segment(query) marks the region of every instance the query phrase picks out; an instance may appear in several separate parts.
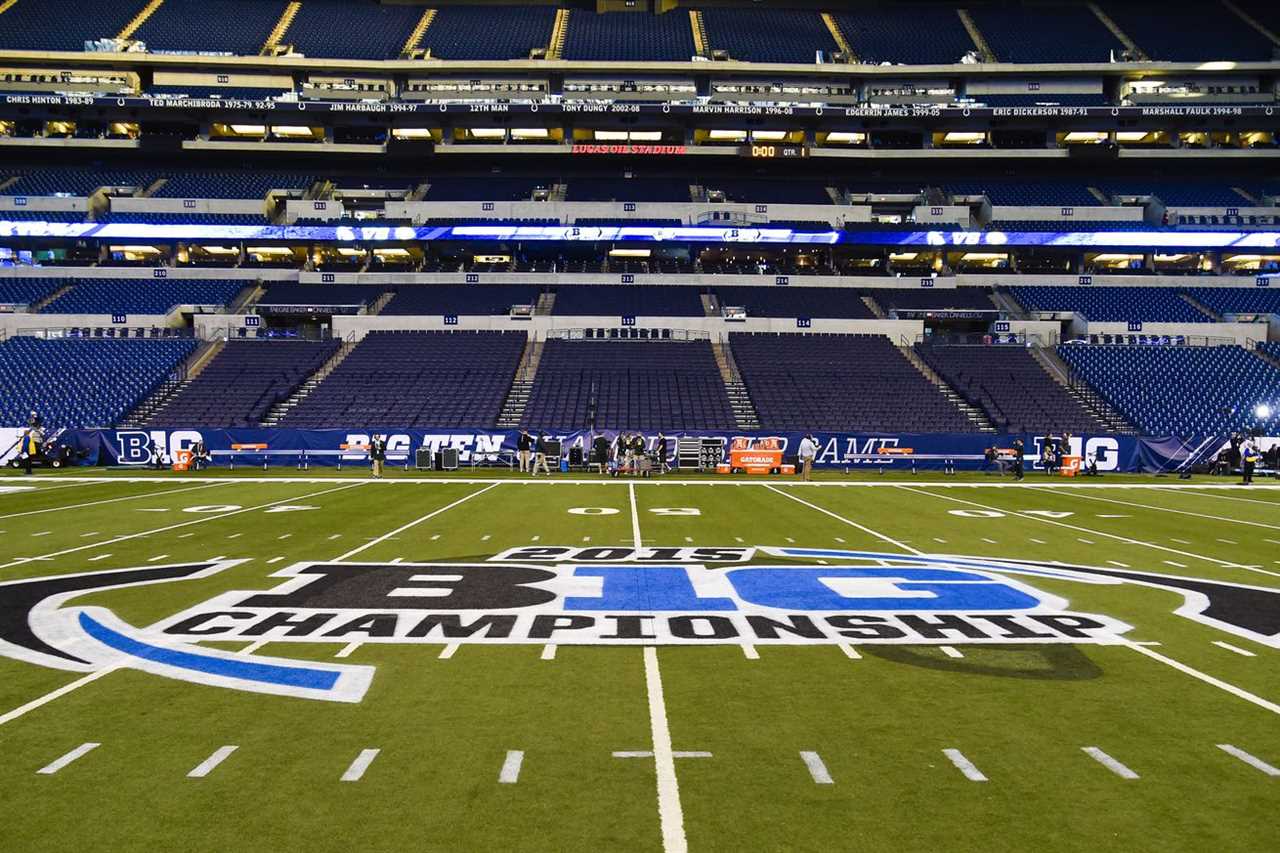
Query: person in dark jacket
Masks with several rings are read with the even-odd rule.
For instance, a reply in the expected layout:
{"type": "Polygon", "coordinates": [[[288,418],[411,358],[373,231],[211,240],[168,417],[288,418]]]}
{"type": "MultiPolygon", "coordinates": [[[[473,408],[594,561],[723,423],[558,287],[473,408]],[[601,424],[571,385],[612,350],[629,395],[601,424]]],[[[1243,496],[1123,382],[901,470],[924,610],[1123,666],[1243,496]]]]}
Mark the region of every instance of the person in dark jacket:
{"type": "Polygon", "coordinates": [[[658,435],[656,445],[658,460],[659,472],[665,474],[668,470],[668,439],[661,431],[658,435]]]}
{"type": "Polygon", "coordinates": [[[544,434],[540,432],[535,444],[535,455],[531,475],[532,476],[537,474],[540,467],[549,477],[551,473],[549,466],[549,449],[548,442],[544,434]]]}
{"type": "Polygon", "coordinates": [[[517,454],[519,466],[519,472],[524,473],[530,471],[534,441],[527,429],[522,429],[517,441],[517,454]]]}
{"type": "Polygon", "coordinates": [[[380,435],[373,435],[370,441],[368,452],[371,462],[372,476],[376,479],[381,479],[383,476],[384,466],[386,457],[387,445],[385,438],[380,435]]]}
{"type": "Polygon", "coordinates": [[[1016,438],[1013,443],[1014,456],[1012,469],[1016,480],[1024,480],[1024,453],[1025,445],[1021,438],[1016,438]]]}

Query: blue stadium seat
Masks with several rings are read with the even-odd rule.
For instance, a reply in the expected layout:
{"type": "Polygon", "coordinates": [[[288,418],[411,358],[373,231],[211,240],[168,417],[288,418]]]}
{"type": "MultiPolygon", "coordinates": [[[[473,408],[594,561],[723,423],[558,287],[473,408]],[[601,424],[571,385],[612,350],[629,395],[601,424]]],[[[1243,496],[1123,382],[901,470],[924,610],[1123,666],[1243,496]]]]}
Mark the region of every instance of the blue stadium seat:
{"type": "Polygon", "coordinates": [[[963,55],[977,49],[953,7],[914,4],[907,8],[877,6],[855,11],[834,13],[835,18],[844,36],[860,60],[865,63],[946,64],[957,63],[963,55]]]}
{"type": "Polygon", "coordinates": [[[967,8],[999,61],[1024,63],[1109,62],[1113,53],[1118,56],[1125,47],[1085,5],[1020,7],[1012,4],[989,6],[975,4],[967,8]]]}
{"type": "Polygon", "coordinates": [[[181,52],[224,53],[238,55],[257,55],[284,9],[283,0],[166,0],[135,33],[134,38],[146,43],[150,52],[181,52]]]}
{"type": "Polygon", "coordinates": [[[116,37],[143,5],[136,0],[35,0],[20,0],[0,16],[0,50],[35,50],[83,52],[85,41],[116,37]]]}
{"type": "Polygon", "coordinates": [[[225,306],[249,283],[243,280],[199,279],[113,279],[109,278],[83,279],[62,280],[75,286],[44,307],[41,312],[47,314],[115,314],[160,315],[168,313],[174,306],[185,304],[225,306]]]}
{"type": "Polygon", "coordinates": [[[462,60],[494,60],[527,59],[531,50],[548,47],[556,9],[550,6],[484,6],[441,6],[421,43],[421,47],[429,48],[434,58],[462,60]]]}
{"type": "Polygon", "coordinates": [[[733,59],[755,62],[794,63],[814,63],[817,50],[828,56],[840,49],[817,12],[797,9],[733,8],[710,8],[701,10],[712,50],[727,50],[733,59]]]}
{"type": "Polygon", "coordinates": [[[576,10],[572,13],[562,56],[569,60],[656,61],[688,61],[696,52],[689,17],[683,10],[677,9],[661,15],[633,13],[599,14],[576,10]]]}
{"type": "Polygon", "coordinates": [[[1145,4],[1102,2],[1101,7],[1131,39],[1153,59],[1186,62],[1200,62],[1210,60],[1271,61],[1274,47],[1271,42],[1233,13],[1217,4],[1145,4]]]}
{"type": "Polygon", "coordinates": [[[302,54],[319,57],[379,60],[397,58],[424,11],[421,7],[410,5],[392,5],[344,0],[306,0],[286,32],[283,42],[302,54]]]}
{"type": "Polygon", "coordinates": [[[1195,323],[1212,322],[1211,318],[1180,297],[1178,289],[1167,287],[1077,287],[1055,286],[1012,286],[1007,292],[1029,311],[1042,311],[1077,312],[1094,322],[1125,322],[1132,321],[1195,323]]]}

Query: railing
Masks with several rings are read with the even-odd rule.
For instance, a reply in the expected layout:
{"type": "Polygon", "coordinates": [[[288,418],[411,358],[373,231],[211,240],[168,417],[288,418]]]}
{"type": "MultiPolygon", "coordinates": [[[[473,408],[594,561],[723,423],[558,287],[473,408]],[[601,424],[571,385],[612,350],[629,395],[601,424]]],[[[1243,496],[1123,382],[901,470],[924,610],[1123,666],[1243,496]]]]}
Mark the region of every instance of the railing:
{"type": "MultiPolygon", "coordinates": [[[[248,340],[271,341],[292,340],[317,341],[328,340],[333,337],[331,329],[327,327],[278,329],[261,327],[229,326],[203,326],[203,336],[205,340],[248,340]]],[[[355,332],[349,332],[345,339],[350,342],[355,342],[355,332]]]]}
{"type": "MultiPolygon", "coordinates": [[[[919,334],[914,337],[914,343],[924,343],[933,346],[1015,346],[1019,347],[1034,346],[1041,347],[1046,346],[1044,337],[1037,333],[1018,332],[982,333],[929,334],[919,334]]],[[[1051,337],[1050,345],[1056,342],[1056,335],[1051,337]]]]}
{"type": "Polygon", "coordinates": [[[1195,335],[1165,335],[1133,333],[1129,334],[1094,334],[1067,339],[1062,343],[1069,344],[1083,344],[1103,346],[1197,346],[1204,347],[1237,345],[1237,339],[1230,337],[1195,335]]]}
{"type": "Polygon", "coordinates": [[[44,339],[166,339],[195,337],[194,330],[184,327],[75,326],[77,327],[50,327],[20,328],[13,331],[13,336],[26,336],[44,339]]]}
{"type": "Polygon", "coordinates": [[[684,342],[710,340],[710,333],[705,330],[698,330],[634,327],[556,329],[548,330],[545,339],[572,340],[621,341],[646,340],[664,342],[684,342]]]}

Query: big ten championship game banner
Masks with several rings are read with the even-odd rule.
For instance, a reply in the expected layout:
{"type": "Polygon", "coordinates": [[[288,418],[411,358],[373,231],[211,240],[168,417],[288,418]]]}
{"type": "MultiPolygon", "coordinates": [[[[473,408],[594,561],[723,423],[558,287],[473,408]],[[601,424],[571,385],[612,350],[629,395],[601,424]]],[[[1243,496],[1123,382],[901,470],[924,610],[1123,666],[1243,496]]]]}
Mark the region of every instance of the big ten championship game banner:
{"type": "MultiPolygon", "coordinates": [[[[62,438],[77,451],[82,464],[144,468],[168,464],[202,441],[212,465],[327,466],[368,464],[367,444],[372,434],[386,437],[388,464],[415,466],[422,448],[432,453],[454,448],[459,466],[512,464],[520,430],[443,430],[367,428],[317,430],[196,428],[182,429],[115,429],[70,431],[62,438]]],[[[1226,438],[1217,435],[1188,438],[1096,434],[1059,435],[955,433],[917,434],[866,434],[815,432],[816,466],[827,469],[862,470],[1001,470],[1008,467],[1016,439],[1022,439],[1025,469],[1041,470],[1046,441],[1061,449],[1057,455],[1099,472],[1177,472],[1211,458],[1226,438]]],[[[776,453],[780,463],[793,464],[804,433],[792,432],[744,431],[656,432],[640,433],[650,453],[657,449],[660,436],[665,436],[668,462],[676,468],[680,446],[712,447],[711,456],[728,462],[734,449],[776,453]]],[[[591,462],[590,450],[598,436],[606,437],[616,452],[620,434],[633,440],[638,431],[601,430],[531,431],[532,435],[560,441],[562,457],[591,462]]],[[[708,466],[708,454],[698,453],[698,464],[708,466]]]]}

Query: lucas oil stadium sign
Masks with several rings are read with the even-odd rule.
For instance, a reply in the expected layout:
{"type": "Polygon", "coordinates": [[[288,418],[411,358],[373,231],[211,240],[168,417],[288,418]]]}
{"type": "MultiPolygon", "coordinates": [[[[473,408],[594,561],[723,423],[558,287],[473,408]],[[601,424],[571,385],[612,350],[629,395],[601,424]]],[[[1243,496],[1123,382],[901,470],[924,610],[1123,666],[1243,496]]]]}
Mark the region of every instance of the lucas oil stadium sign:
{"type": "Polygon", "coordinates": [[[375,667],[233,653],[198,645],[203,641],[408,644],[577,644],[621,646],[742,644],[789,645],[846,644],[1122,644],[1130,626],[1109,616],[1071,611],[1066,600],[1030,585],[1035,578],[1096,584],[1139,584],[1183,593],[1181,616],[1272,645],[1280,645],[1280,590],[1141,572],[971,557],[912,555],[804,548],[592,547],[539,546],[513,549],[478,563],[301,562],[275,573],[280,583],[268,589],[227,591],[144,628],[132,626],[104,607],[77,604],[78,598],[101,590],[211,577],[240,561],[209,562],[35,578],[0,583],[0,654],[50,668],[87,673],[127,667],[174,679],[239,690],[342,702],[361,702],[376,673],[375,667]]]}

